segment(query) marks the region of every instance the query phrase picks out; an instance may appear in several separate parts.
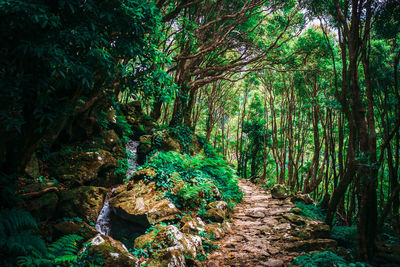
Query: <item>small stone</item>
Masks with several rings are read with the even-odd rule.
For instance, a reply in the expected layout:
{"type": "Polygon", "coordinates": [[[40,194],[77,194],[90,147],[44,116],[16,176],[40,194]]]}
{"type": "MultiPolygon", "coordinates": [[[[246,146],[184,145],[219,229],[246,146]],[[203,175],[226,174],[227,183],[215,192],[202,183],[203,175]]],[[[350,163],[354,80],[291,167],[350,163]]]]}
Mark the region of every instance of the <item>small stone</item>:
{"type": "Polygon", "coordinates": [[[270,259],[266,262],[266,266],[271,267],[279,267],[283,266],[284,262],[282,260],[274,259],[270,259]]]}

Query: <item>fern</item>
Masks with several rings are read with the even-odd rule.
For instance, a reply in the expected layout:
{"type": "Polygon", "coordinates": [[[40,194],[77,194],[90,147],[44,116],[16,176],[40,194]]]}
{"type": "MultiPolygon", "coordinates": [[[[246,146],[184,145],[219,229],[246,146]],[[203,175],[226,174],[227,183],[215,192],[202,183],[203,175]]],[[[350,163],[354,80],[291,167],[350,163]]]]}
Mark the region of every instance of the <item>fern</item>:
{"type": "Polygon", "coordinates": [[[9,210],[4,210],[0,212],[0,231],[1,235],[0,242],[0,246],[1,250],[11,257],[14,255],[26,255],[34,251],[38,251],[39,253],[46,254],[47,250],[46,249],[45,242],[38,236],[37,232],[38,228],[36,222],[29,212],[22,210],[13,209],[9,210]]]}
{"type": "Polygon", "coordinates": [[[76,261],[78,257],[77,255],[65,255],[58,257],[54,259],[54,263],[67,263],[76,261]]]}
{"type": "Polygon", "coordinates": [[[55,258],[68,255],[74,255],[76,254],[78,250],[78,245],[77,247],[78,242],[82,241],[83,237],[80,236],[75,234],[70,234],[72,235],[65,235],[60,238],[56,241],[49,245],[48,250],[51,256],[55,258]]]}
{"type": "Polygon", "coordinates": [[[345,260],[332,252],[328,251],[326,251],[319,253],[307,254],[296,257],[292,262],[290,266],[294,265],[304,267],[329,267],[333,266],[348,267],[373,267],[365,263],[358,262],[354,263],[350,263],[345,260]]]}
{"type": "Polygon", "coordinates": [[[72,234],[63,236],[56,241],[49,245],[48,250],[47,257],[44,257],[41,253],[34,249],[29,256],[21,256],[17,258],[17,261],[20,266],[51,266],[55,263],[60,264],[64,263],[68,263],[76,261],[78,257],[77,255],[78,251],[78,242],[82,241],[83,237],[78,235],[72,234]]]}

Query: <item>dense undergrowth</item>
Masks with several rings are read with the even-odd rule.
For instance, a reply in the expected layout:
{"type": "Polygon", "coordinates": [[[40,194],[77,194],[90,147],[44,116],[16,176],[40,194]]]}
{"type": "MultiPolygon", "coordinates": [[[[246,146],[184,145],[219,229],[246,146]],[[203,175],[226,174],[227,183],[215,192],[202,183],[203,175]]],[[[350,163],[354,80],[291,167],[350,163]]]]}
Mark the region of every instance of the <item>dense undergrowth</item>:
{"type": "Polygon", "coordinates": [[[26,211],[17,209],[3,210],[0,214],[0,253],[3,266],[12,266],[16,263],[20,266],[46,266],[63,265],[67,264],[73,266],[84,266],[87,259],[84,252],[78,253],[83,237],[75,234],[65,235],[46,246],[45,241],[40,237],[37,223],[30,213],[26,211]]]}
{"type": "Polygon", "coordinates": [[[345,260],[332,252],[328,251],[323,251],[325,252],[302,255],[297,257],[293,260],[291,265],[306,267],[330,267],[334,266],[343,267],[365,267],[372,266],[367,264],[358,262],[354,263],[350,263],[345,260]]]}
{"type": "Polygon", "coordinates": [[[226,201],[231,204],[240,200],[242,196],[242,193],[238,186],[238,178],[233,169],[220,157],[208,157],[203,154],[197,154],[192,156],[172,151],[167,152],[159,151],[149,158],[145,164],[138,169],[154,168],[156,173],[154,176],[146,177],[146,180],[155,182],[158,187],[167,191],[166,196],[170,198],[179,207],[186,207],[193,208],[199,205],[203,205],[216,200],[220,195],[226,201]]]}

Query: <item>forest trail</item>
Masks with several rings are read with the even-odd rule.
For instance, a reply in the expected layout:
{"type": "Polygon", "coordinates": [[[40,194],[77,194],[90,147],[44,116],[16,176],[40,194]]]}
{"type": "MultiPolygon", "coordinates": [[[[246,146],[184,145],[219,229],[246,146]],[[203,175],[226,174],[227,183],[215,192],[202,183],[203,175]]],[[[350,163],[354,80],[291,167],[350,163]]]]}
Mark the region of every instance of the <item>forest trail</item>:
{"type": "MultiPolygon", "coordinates": [[[[301,254],[301,250],[314,250],[314,246],[307,246],[315,242],[317,246],[316,249],[322,248],[330,245],[334,245],[334,241],[329,239],[304,240],[295,236],[300,230],[299,225],[285,219],[295,205],[288,199],[285,200],[273,199],[270,192],[259,187],[246,180],[242,180],[238,183],[244,193],[243,201],[236,206],[232,219],[232,229],[224,238],[220,240],[220,247],[209,255],[206,265],[210,267],[225,266],[269,266],[273,267],[284,266],[288,266],[293,258],[301,254]]],[[[315,222],[315,225],[324,225],[320,222],[315,222]]],[[[303,227],[308,227],[305,222],[303,227]]]]}

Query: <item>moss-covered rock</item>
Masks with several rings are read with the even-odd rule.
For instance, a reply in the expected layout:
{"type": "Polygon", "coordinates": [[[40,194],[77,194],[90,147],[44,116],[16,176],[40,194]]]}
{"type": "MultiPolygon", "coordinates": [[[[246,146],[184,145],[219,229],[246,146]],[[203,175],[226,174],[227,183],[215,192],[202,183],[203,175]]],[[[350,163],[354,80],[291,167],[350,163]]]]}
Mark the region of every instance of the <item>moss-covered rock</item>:
{"type": "Polygon", "coordinates": [[[337,242],[335,240],[331,239],[312,239],[308,240],[301,240],[291,243],[290,243],[286,246],[285,250],[289,252],[306,252],[315,251],[332,250],[337,246],[337,242]]]}
{"type": "Polygon", "coordinates": [[[199,254],[204,254],[201,238],[198,236],[182,233],[176,226],[172,225],[157,226],[153,231],[147,234],[143,237],[138,237],[135,241],[135,249],[143,249],[145,248],[152,252],[148,261],[148,266],[187,266],[194,262],[196,258],[199,254]]]}
{"type": "Polygon", "coordinates": [[[294,204],[294,202],[300,202],[308,205],[310,204],[314,204],[314,202],[310,196],[309,194],[303,194],[299,192],[293,196],[292,195],[291,200],[294,204]]]}
{"type": "Polygon", "coordinates": [[[30,160],[29,161],[25,168],[25,173],[32,178],[38,178],[40,175],[39,165],[39,161],[36,155],[36,153],[33,153],[30,160]]]}
{"type": "Polygon", "coordinates": [[[115,131],[111,129],[112,130],[107,130],[102,132],[101,137],[101,149],[105,150],[112,153],[112,154],[118,156],[116,157],[121,158],[125,156],[125,150],[123,146],[120,144],[122,143],[119,137],[115,131]]]}
{"type": "Polygon", "coordinates": [[[119,217],[129,221],[136,222],[144,217],[147,219],[147,224],[149,224],[176,219],[180,212],[172,202],[162,197],[161,193],[157,190],[154,182],[147,184],[141,181],[135,183],[133,181],[116,189],[113,193],[109,200],[110,206],[119,217]]]}
{"type": "Polygon", "coordinates": [[[215,201],[210,203],[209,203],[206,208],[206,212],[205,217],[213,221],[219,222],[223,222],[228,216],[231,210],[230,209],[228,205],[225,201],[215,201]]]}
{"type": "Polygon", "coordinates": [[[102,187],[86,186],[82,186],[71,190],[60,191],[60,204],[58,208],[58,213],[63,217],[71,217],[69,218],[77,217],[81,218],[88,223],[92,222],[96,222],[98,216],[102,208],[104,202],[107,189],[102,187]]]}
{"type": "Polygon", "coordinates": [[[184,224],[181,229],[182,232],[192,234],[198,234],[205,231],[205,223],[198,217],[194,217],[196,218],[191,218],[188,220],[183,220],[185,221],[184,224]]]}
{"type": "Polygon", "coordinates": [[[230,225],[225,223],[210,223],[205,226],[205,231],[210,238],[216,240],[218,240],[224,237],[230,229],[230,225]]]}
{"type": "Polygon", "coordinates": [[[84,185],[89,184],[98,178],[101,173],[108,169],[116,168],[117,164],[117,161],[110,152],[100,149],[98,151],[80,152],[73,152],[66,154],[60,153],[49,159],[49,172],[60,181],[69,186],[84,185]]]}
{"type": "Polygon", "coordinates": [[[103,260],[104,264],[103,266],[137,266],[139,261],[135,256],[131,255],[122,243],[108,236],[99,234],[90,241],[91,245],[88,249],[88,254],[93,257],[99,257],[103,260]]]}
{"type": "Polygon", "coordinates": [[[150,135],[141,135],[139,139],[139,145],[137,149],[137,161],[139,164],[143,164],[146,160],[146,156],[152,151],[152,144],[151,140],[152,136],[150,135]]]}
{"type": "Polygon", "coordinates": [[[23,208],[31,212],[33,216],[40,219],[41,220],[52,219],[57,209],[59,198],[56,192],[49,192],[37,198],[31,198],[24,200],[23,205],[22,203],[23,208]]]}
{"type": "Polygon", "coordinates": [[[272,198],[277,199],[286,199],[289,195],[289,190],[287,189],[285,185],[279,184],[277,184],[272,188],[271,192],[272,198]]]}
{"type": "Polygon", "coordinates": [[[301,216],[291,213],[286,213],[281,216],[290,222],[297,225],[305,225],[306,223],[306,219],[301,216]]]}
{"type": "Polygon", "coordinates": [[[152,177],[156,175],[156,172],[154,168],[153,167],[149,167],[149,168],[142,169],[137,171],[132,174],[131,179],[134,180],[140,180],[146,178],[152,177]]]}
{"type": "Polygon", "coordinates": [[[91,238],[97,234],[97,232],[94,226],[90,225],[85,222],[66,221],[62,221],[62,222],[55,224],[54,227],[55,231],[61,236],[64,235],[73,234],[77,234],[81,236],[86,240],[90,239],[91,238]]]}

